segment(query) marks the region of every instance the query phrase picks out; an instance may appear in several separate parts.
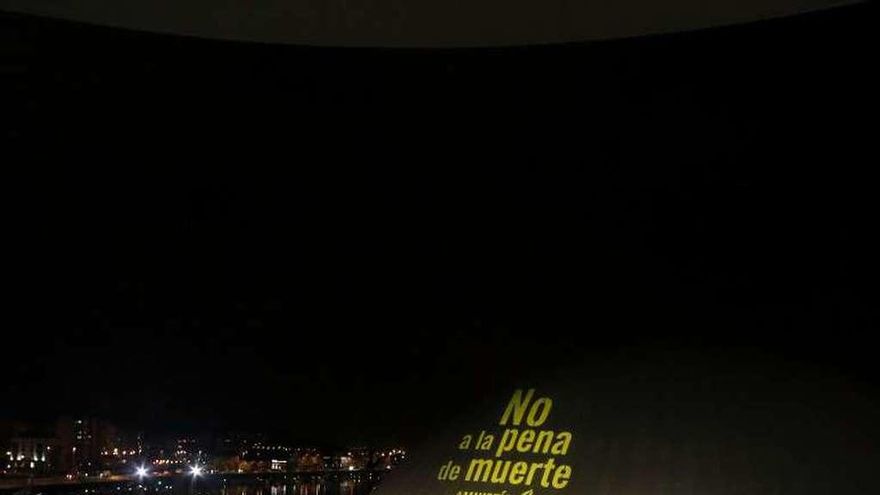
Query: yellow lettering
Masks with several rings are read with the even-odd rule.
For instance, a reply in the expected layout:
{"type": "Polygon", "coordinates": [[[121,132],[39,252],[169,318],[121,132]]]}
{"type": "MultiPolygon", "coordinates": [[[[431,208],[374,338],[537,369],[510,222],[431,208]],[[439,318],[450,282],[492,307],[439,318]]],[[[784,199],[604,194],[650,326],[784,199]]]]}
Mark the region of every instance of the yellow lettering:
{"type": "Polygon", "coordinates": [[[522,483],[525,474],[529,468],[528,464],[525,462],[518,462],[514,464],[510,474],[509,481],[512,484],[517,485],[522,483]]]}
{"type": "Polygon", "coordinates": [[[552,408],[552,400],[546,397],[542,397],[536,401],[531,407],[527,419],[527,423],[531,426],[536,427],[542,425],[547,419],[552,408]]]}
{"type": "Polygon", "coordinates": [[[526,452],[530,450],[532,446],[531,442],[535,439],[535,434],[534,430],[524,430],[519,436],[516,449],[520,452],[526,452]]]}
{"type": "Polygon", "coordinates": [[[560,432],[557,436],[556,440],[551,449],[551,453],[554,455],[563,455],[567,454],[571,440],[572,436],[570,432],[560,432]]]}
{"type": "Polygon", "coordinates": [[[525,484],[531,486],[533,478],[536,470],[543,468],[545,464],[537,463],[532,463],[529,470],[525,483],[525,484]]]}
{"type": "Polygon", "coordinates": [[[549,452],[554,433],[553,431],[549,430],[544,430],[539,432],[537,436],[537,440],[534,446],[534,452],[536,453],[540,452],[545,454],[549,452]]]}
{"type": "Polygon", "coordinates": [[[498,445],[496,452],[496,457],[500,457],[503,453],[511,451],[514,447],[518,433],[518,430],[514,429],[507,429],[502,436],[501,440],[498,445]]]}
{"type": "Polygon", "coordinates": [[[455,465],[450,469],[449,474],[449,480],[456,481],[459,477],[459,475],[461,470],[460,466],[455,465]]]}
{"type": "Polygon", "coordinates": [[[506,425],[512,413],[514,426],[519,426],[526,411],[527,407],[533,396],[535,391],[534,389],[529,389],[523,399],[522,389],[516,389],[502,416],[499,425],[506,425]]]}
{"type": "Polygon", "coordinates": [[[465,435],[459,445],[459,449],[462,450],[466,450],[470,448],[470,445],[472,440],[472,436],[470,435],[465,435]]]}
{"type": "Polygon", "coordinates": [[[491,483],[505,483],[507,478],[510,467],[511,461],[497,461],[495,464],[491,479],[491,483]]]}
{"type": "Polygon", "coordinates": [[[545,466],[544,475],[543,473],[541,484],[544,488],[548,487],[550,482],[548,478],[549,478],[550,474],[554,469],[556,467],[554,458],[549,458],[545,466]]]}
{"type": "Polygon", "coordinates": [[[572,470],[570,466],[566,465],[561,465],[555,472],[553,478],[552,484],[554,488],[559,489],[565,488],[568,484],[571,477],[572,470]]]}
{"type": "Polygon", "coordinates": [[[492,468],[494,462],[490,459],[472,459],[469,465],[466,475],[466,481],[479,481],[486,482],[489,478],[492,468]]]}

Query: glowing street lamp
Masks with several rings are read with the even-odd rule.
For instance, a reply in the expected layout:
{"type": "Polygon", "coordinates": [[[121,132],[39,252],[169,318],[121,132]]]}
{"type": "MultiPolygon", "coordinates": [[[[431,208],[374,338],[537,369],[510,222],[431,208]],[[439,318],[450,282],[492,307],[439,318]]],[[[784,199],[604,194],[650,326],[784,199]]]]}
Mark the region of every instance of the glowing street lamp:
{"type": "Polygon", "coordinates": [[[195,465],[190,467],[190,473],[194,478],[197,477],[201,476],[203,472],[203,468],[199,466],[197,464],[195,465]]]}
{"type": "Polygon", "coordinates": [[[141,479],[147,476],[148,475],[148,471],[144,465],[142,465],[136,469],[136,475],[141,479]]]}

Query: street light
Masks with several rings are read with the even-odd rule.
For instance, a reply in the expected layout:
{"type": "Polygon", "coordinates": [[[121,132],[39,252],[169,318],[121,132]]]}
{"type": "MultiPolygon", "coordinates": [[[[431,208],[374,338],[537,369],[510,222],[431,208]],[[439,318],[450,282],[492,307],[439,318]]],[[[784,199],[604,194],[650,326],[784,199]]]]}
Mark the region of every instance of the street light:
{"type": "Polygon", "coordinates": [[[148,474],[148,470],[142,465],[136,469],[136,475],[141,479],[147,476],[148,474]]]}
{"type": "Polygon", "coordinates": [[[203,468],[197,464],[190,466],[190,473],[192,477],[190,485],[190,493],[193,493],[195,488],[197,478],[202,475],[203,468]]]}

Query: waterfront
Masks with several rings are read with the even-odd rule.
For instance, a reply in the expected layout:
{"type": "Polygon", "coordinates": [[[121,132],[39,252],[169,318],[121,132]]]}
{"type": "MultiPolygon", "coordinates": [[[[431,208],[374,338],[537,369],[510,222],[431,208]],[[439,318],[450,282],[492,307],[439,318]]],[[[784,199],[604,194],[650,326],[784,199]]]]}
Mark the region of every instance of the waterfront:
{"type": "Polygon", "coordinates": [[[368,472],[353,472],[351,473],[325,473],[277,476],[235,476],[213,475],[197,479],[187,476],[180,476],[160,478],[150,478],[139,481],[110,482],[72,485],[57,485],[41,487],[0,489],[2,495],[208,495],[366,495],[372,492],[381,479],[382,473],[368,472]]]}

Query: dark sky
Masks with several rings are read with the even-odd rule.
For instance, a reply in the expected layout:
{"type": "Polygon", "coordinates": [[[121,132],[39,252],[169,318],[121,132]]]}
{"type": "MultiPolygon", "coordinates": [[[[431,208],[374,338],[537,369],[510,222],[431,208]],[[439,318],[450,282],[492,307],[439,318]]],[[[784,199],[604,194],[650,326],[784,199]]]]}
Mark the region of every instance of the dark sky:
{"type": "Polygon", "coordinates": [[[437,399],[447,393],[476,398],[505,385],[511,376],[602,358],[625,349],[729,350],[737,355],[798,362],[818,372],[839,373],[872,394],[878,382],[869,337],[876,325],[876,245],[871,243],[875,194],[860,164],[871,146],[858,118],[871,114],[876,77],[865,64],[873,7],[862,6],[793,19],[682,35],[522,49],[418,50],[346,50],[253,45],[158,36],[10,16],[0,17],[4,40],[5,155],[28,172],[4,184],[6,317],[3,344],[2,415],[20,419],[86,412],[147,429],[270,429],[296,438],[327,442],[409,440],[452,411],[437,399]]]}
{"type": "Polygon", "coordinates": [[[209,0],[172,1],[142,0],[91,0],[85,3],[71,0],[0,0],[0,9],[132,29],[222,39],[332,46],[458,47],[522,45],[622,38],[719,26],[796,14],[856,3],[852,0],[716,0],[710,6],[695,0],[668,0],[661,2],[638,0],[618,0],[614,2],[551,0],[537,2],[525,0],[477,0],[466,2],[423,0],[412,2],[397,0],[255,0],[222,4],[209,0]]]}

